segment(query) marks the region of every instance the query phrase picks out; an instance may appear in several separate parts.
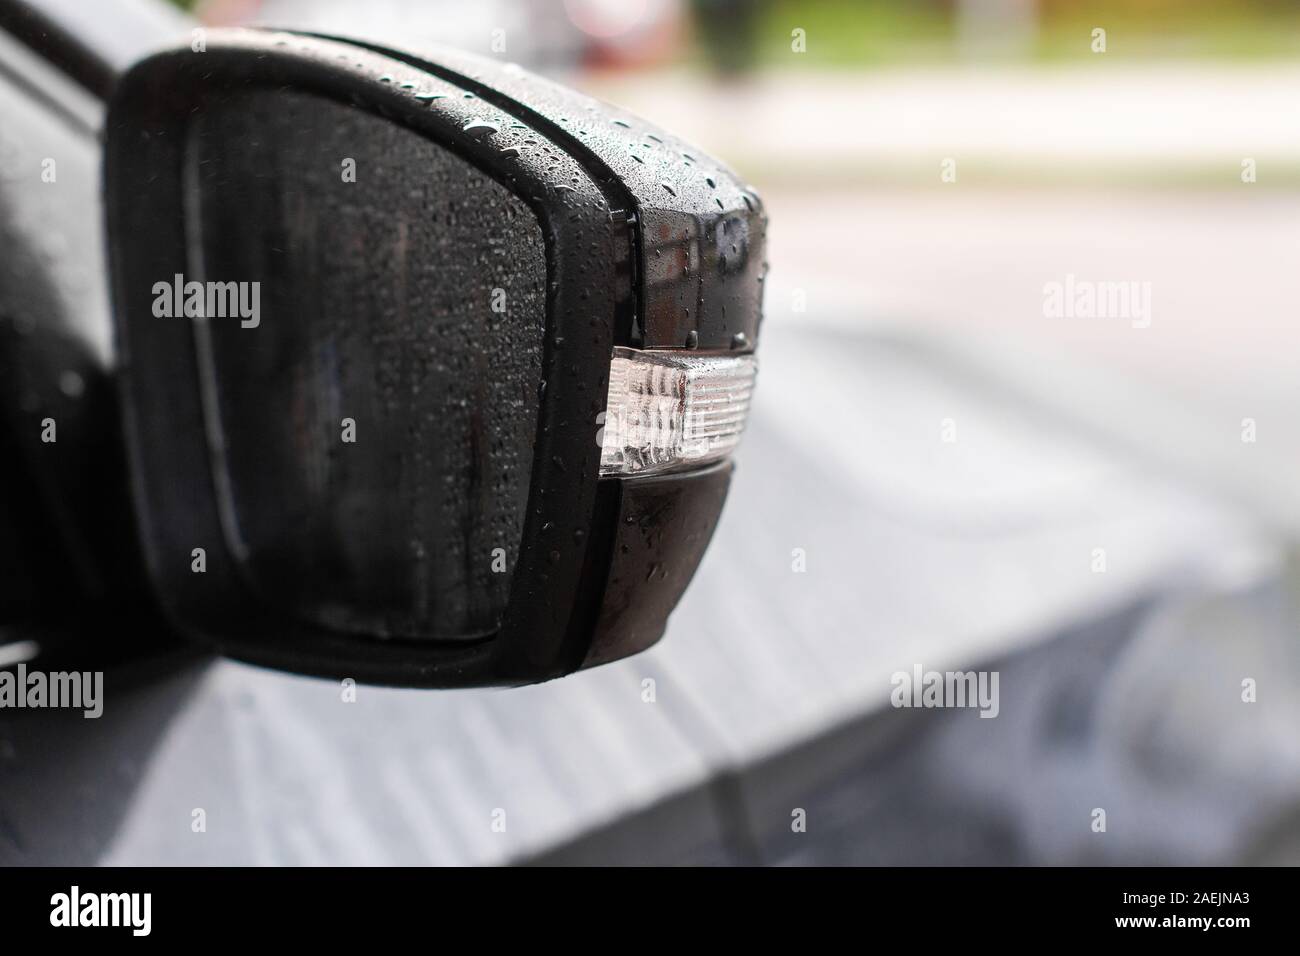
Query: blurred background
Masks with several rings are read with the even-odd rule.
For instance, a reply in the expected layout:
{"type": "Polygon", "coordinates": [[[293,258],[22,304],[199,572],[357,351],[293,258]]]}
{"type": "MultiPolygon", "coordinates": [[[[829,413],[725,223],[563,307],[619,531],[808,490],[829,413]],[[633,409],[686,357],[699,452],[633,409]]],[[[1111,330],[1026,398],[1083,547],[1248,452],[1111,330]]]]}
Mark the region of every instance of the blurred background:
{"type": "Polygon", "coordinates": [[[753,182],[770,211],[770,270],[757,397],[721,527],[662,644],[631,660],[525,690],[429,693],[361,688],[355,705],[340,706],[336,685],[211,661],[142,681],[131,705],[108,710],[81,748],[94,777],[117,785],[50,798],[62,772],[31,765],[10,817],[41,813],[66,821],[68,836],[23,852],[44,862],[171,863],[1300,863],[1300,421],[1300,123],[1300,3],[1293,0],[845,0],[480,0],[203,0],[179,5],[205,25],[258,23],[413,42],[438,41],[518,63],[626,107],[700,145],[753,182]],[[916,668],[998,671],[1000,714],[891,708],[891,674],[916,668]],[[1108,315],[1052,308],[1053,290],[1099,287],[1130,282],[1149,307],[1108,315]],[[206,808],[208,832],[190,833],[191,808],[206,808]],[[507,811],[505,833],[489,827],[495,809],[507,811]]]}

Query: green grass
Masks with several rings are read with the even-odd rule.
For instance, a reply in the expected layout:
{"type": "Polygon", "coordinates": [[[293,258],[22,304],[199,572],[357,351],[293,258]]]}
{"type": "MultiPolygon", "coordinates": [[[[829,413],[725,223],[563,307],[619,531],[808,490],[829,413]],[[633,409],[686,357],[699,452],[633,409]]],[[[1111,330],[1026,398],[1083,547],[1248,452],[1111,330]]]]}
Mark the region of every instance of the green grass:
{"type": "MultiPolygon", "coordinates": [[[[1300,8],[1264,0],[1212,4],[1203,0],[1149,0],[1136,6],[1131,2],[1058,2],[1043,2],[1037,37],[1019,58],[1033,62],[1065,62],[1098,56],[1090,50],[1092,28],[1107,29],[1107,56],[1125,60],[1162,58],[1253,59],[1300,58],[1300,8]]],[[[767,6],[758,35],[758,62],[766,67],[827,68],[956,61],[964,57],[950,5],[929,0],[780,0],[767,6]],[[807,53],[791,52],[791,30],[797,26],[807,32],[807,53]]]]}

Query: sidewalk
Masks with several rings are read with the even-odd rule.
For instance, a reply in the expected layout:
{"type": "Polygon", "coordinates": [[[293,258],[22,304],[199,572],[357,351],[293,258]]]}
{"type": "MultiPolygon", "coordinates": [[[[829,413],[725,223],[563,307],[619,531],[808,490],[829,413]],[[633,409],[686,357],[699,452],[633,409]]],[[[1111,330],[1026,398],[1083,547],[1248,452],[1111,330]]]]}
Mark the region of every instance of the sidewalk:
{"type": "Polygon", "coordinates": [[[578,80],[583,89],[641,114],[727,160],[761,189],[765,183],[814,187],[845,183],[938,183],[941,160],[956,159],[959,182],[1132,182],[1140,184],[1239,184],[1242,158],[1256,158],[1260,184],[1300,187],[1300,126],[1290,121],[1300,92],[1300,66],[1156,63],[1145,70],[1108,62],[1101,54],[1086,67],[942,67],[861,72],[784,72],[763,74],[744,84],[722,85],[698,73],[598,74],[578,80]]]}

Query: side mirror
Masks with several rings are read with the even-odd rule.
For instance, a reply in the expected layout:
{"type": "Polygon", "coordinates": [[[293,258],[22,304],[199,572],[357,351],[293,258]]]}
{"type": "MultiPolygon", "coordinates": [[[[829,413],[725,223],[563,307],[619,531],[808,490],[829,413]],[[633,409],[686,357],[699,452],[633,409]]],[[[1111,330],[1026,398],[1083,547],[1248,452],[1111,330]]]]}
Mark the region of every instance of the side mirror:
{"type": "Polygon", "coordinates": [[[722,507],[753,384],[763,276],[765,217],[758,199],[722,165],[635,117],[509,66],[449,51],[419,54],[320,36],[239,29],[209,34],[205,53],[179,47],[142,61],[122,79],[108,111],[105,178],[114,308],[123,364],[123,398],[138,519],[153,585],[165,610],[185,632],[238,659],[306,673],[417,687],[514,684],[543,680],[638,652],[656,641],[702,556],[722,507]]]}

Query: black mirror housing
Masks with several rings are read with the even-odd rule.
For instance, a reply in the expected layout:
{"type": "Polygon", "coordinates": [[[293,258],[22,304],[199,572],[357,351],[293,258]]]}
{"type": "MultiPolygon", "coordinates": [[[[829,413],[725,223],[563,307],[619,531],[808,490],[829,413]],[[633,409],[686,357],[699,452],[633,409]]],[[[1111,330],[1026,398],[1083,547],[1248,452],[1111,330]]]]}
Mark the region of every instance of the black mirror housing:
{"type": "Polygon", "coordinates": [[[759,199],[724,167],[641,120],[507,65],[447,51],[419,54],[320,36],[238,29],[210,33],[203,53],[186,47],[157,54],[129,70],[114,93],[107,124],[105,183],[115,319],[122,358],[122,390],[138,520],[154,588],[164,609],[184,631],[222,652],[255,663],[329,677],[427,687],[528,683],[636,653],[657,640],[704,552],[724,500],[732,467],[726,459],[669,474],[602,477],[598,435],[615,347],[736,354],[752,352],[759,332],[766,222],[759,199]]]}

